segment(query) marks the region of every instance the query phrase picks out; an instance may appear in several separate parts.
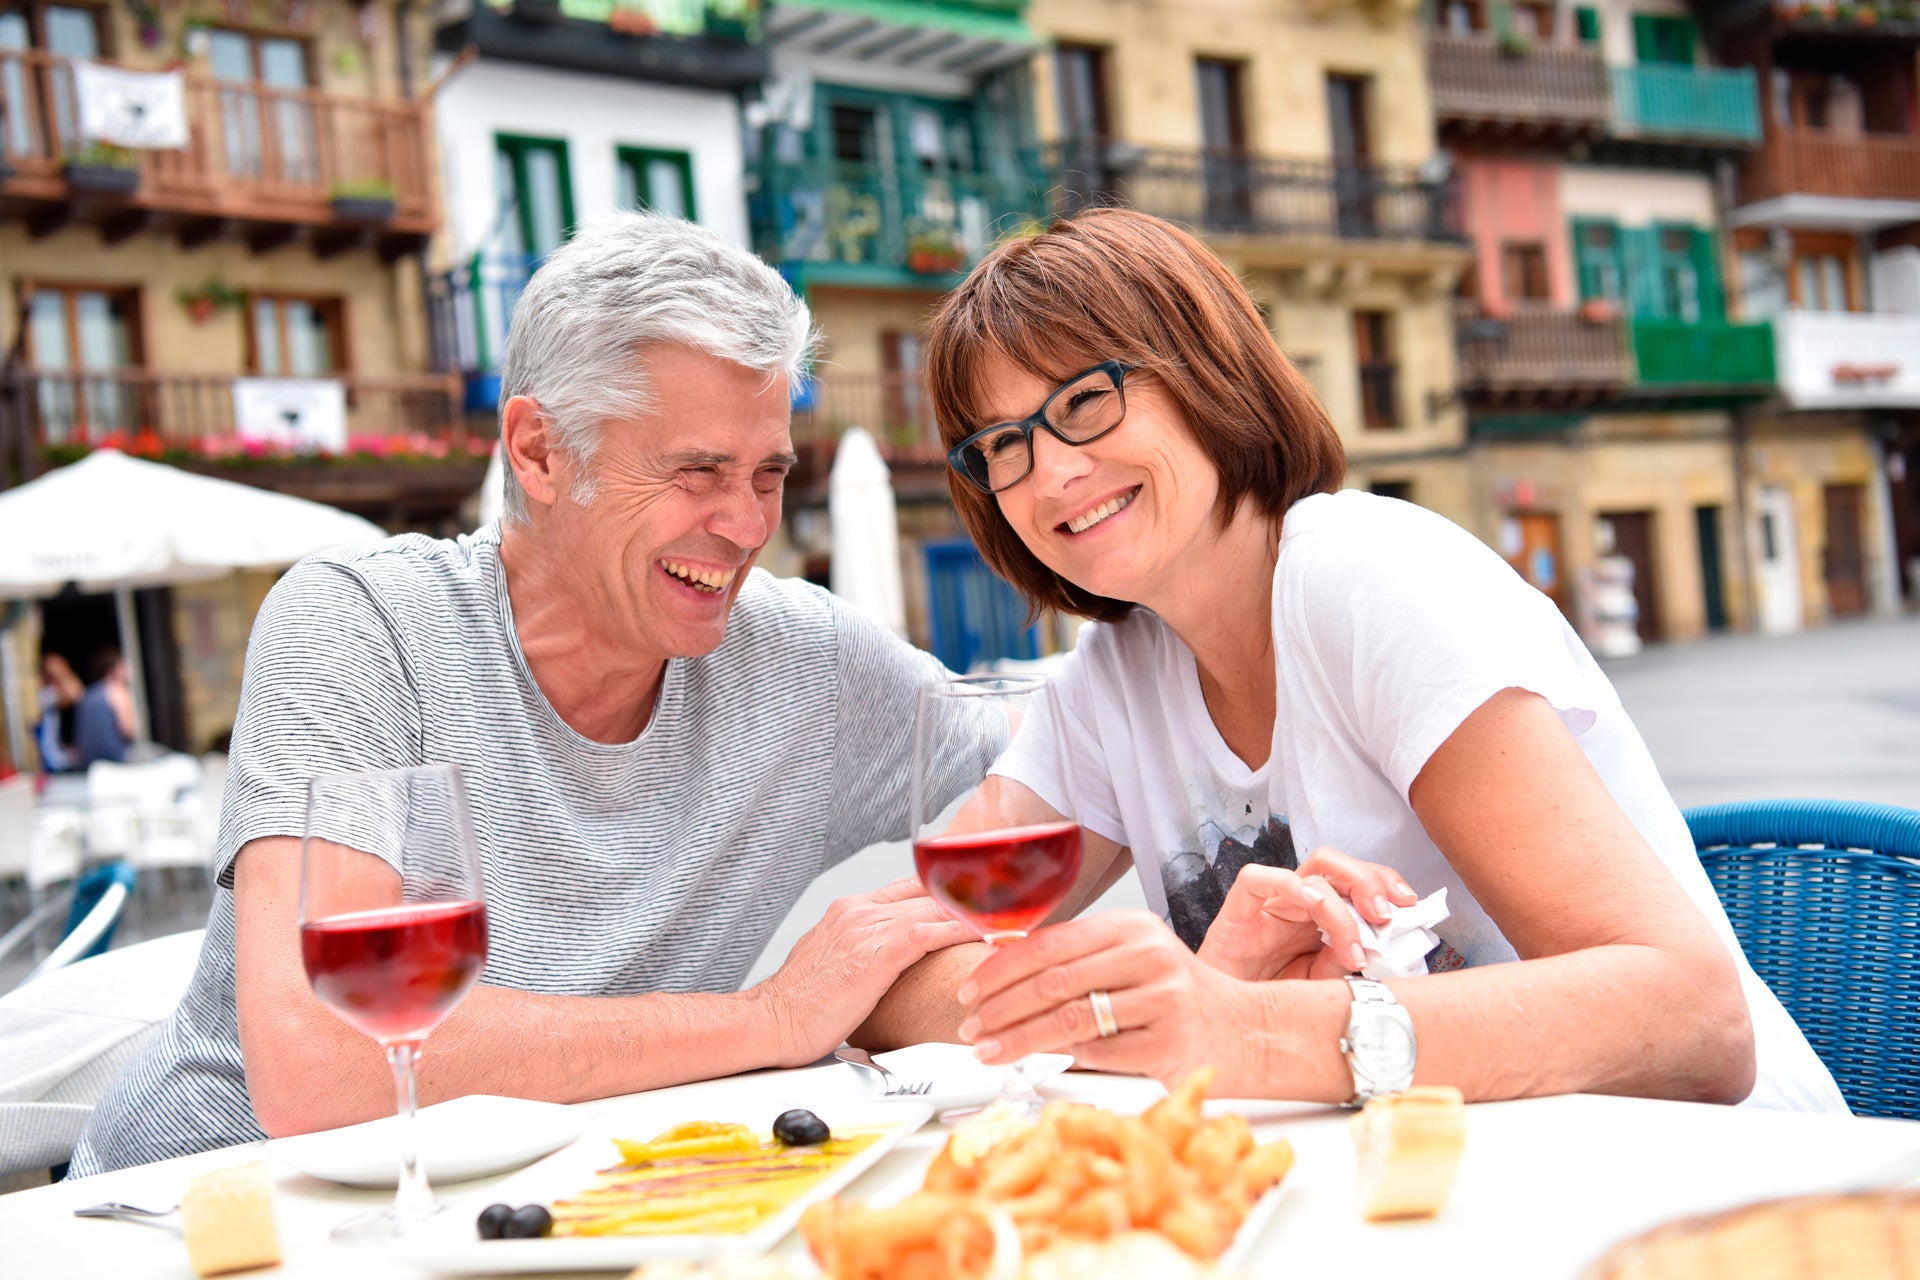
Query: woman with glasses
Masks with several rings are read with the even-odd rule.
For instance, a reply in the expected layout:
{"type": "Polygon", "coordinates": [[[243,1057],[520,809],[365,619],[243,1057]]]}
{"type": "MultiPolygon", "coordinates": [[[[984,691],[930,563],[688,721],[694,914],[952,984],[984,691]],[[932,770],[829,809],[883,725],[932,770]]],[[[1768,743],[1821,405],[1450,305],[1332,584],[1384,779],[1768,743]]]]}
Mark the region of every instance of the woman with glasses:
{"type": "Polygon", "coordinates": [[[981,963],[958,993],[970,1007],[959,1029],[987,1062],[1068,1049],[1086,1066],[1173,1078],[1202,1063],[1222,1069],[1218,1093],[1352,1102],[1419,1082],[1457,1085],[1473,1100],[1584,1090],[1844,1111],[1830,1076],[1775,998],[1747,967],[1677,809],[1610,684],[1555,607],[1472,535],[1418,506],[1341,488],[1344,451],[1313,391],[1279,351],[1236,277],[1189,234],[1140,213],[1106,209],[1002,245],[942,304],[926,344],[932,401],[950,452],[952,498],[984,557],[1034,605],[1091,619],[1057,677],[1061,715],[1030,717],[1002,769],[1043,798],[1062,794],[1043,735],[1065,734],[1088,838],[1083,880],[1063,917],[1136,868],[1153,913],[1108,913],[1056,924],[981,963]],[[1417,977],[1337,981],[1363,966],[1346,901],[1371,924],[1444,888],[1448,914],[1417,977]]]}

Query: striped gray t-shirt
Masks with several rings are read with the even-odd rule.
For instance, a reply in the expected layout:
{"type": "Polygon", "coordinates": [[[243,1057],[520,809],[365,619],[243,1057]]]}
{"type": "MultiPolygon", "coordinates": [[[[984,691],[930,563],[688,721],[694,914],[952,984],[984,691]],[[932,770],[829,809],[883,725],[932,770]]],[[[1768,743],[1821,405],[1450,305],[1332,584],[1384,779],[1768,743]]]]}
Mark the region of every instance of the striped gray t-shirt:
{"type": "MultiPolygon", "coordinates": [[[[537,993],[595,995],[735,990],[794,901],[820,872],[869,844],[906,835],[912,709],[916,687],[946,674],[938,662],[813,586],[754,571],[739,594],[721,647],[706,656],[670,661],[651,724],[634,742],[604,745],[579,736],[560,719],[532,679],[513,627],[495,526],[451,542],[408,534],[360,552],[311,558],[288,573],[264,603],[250,642],[216,852],[216,894],[198,967],[180,1007],[148,1050],[108,1092],[83,1133],[70,1165],[73,1177],[261,1138],[241,1061],[235,1006],[233,859],[253,839],[302,834],[307,779],[328,772],[456,761],[465,772],[486,882],[491,947],[483,982],[537,993]]],[[[976,740],[946,743],[947,797],[982,777],[1005,732],[985,721],[976,740]]]]}

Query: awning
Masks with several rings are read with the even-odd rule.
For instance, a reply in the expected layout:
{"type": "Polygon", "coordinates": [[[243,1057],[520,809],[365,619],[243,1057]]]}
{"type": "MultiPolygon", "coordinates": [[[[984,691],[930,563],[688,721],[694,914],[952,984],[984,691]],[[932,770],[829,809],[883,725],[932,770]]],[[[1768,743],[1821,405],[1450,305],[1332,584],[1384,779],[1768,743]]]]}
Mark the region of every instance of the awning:
{"type": "Polygon", "coordinates": [[[1043,42],[1020,15],[1021,4],[966,6],[954,4],[909,3],[905,0],[781,0],[767,9],[763,20],[764,44],[801,53],[827,55],[903,69],[974,75],[1027,59],[1043,42]]]}

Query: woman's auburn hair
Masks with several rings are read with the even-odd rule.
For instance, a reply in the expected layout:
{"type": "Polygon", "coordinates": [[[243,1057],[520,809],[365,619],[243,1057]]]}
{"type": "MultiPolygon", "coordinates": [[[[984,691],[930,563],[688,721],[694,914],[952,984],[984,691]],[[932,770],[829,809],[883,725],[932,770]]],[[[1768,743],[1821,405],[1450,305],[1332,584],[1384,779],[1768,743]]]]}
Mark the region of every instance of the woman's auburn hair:
{"type": "MultiPolygon", "coordinates": [[[[1265,515],[1279,516],[1301,497],[1339,489],[1344,475],[1344,447],[1310,385],[1278,348],[1240,280],[1194,236],[1163,220],[1128,209],[1100,209],[1057,221],[1039,234],[1009,240],[993,250],[936,310],[926,341],[926,367],[932,408],[946,449],[991,424],[982,418],[985,367],[996,356],[1051,385],[1107,360],[1117,360],[1157,379],[1168,391],[1221,478],[1219,521],[1227,525],[1244,499],[1265,515]]],[[[1134,605],[1084,591],[1042,564],[1000,512],[999,503],[950,470],[947,478],[954,505],[986,561],[1021,593],[1035,616],[1044,607],[1105,622],[1125,617],[1134,605]]]]}

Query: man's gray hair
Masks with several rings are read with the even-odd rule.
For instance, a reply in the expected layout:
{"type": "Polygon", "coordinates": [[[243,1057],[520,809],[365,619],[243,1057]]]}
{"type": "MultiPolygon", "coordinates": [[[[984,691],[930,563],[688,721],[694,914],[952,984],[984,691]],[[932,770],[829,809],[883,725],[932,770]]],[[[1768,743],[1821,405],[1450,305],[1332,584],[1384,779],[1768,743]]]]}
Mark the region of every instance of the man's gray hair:
{"type": "MultiPolygon", "coordinates": [[[[501,409],[515,395],[535,399],[550,423],[554,445],[570,453],[582,474],[570,497],[585,505],[597,492],[592,465],[605,423],[632,419],[654,408],[652,391],[635,360],[641,348],[654,343],[675,343],[794,383],[818,345],[807,308],[781,276],[755,255],[691,221],[651,214],[619,213],[591,220],[534,273],[515,304],[502,359],[501,409]]],[[[510,466],[503,466],[503,520],[510,524],[528,519],[526,496],[510,466]]]]}

